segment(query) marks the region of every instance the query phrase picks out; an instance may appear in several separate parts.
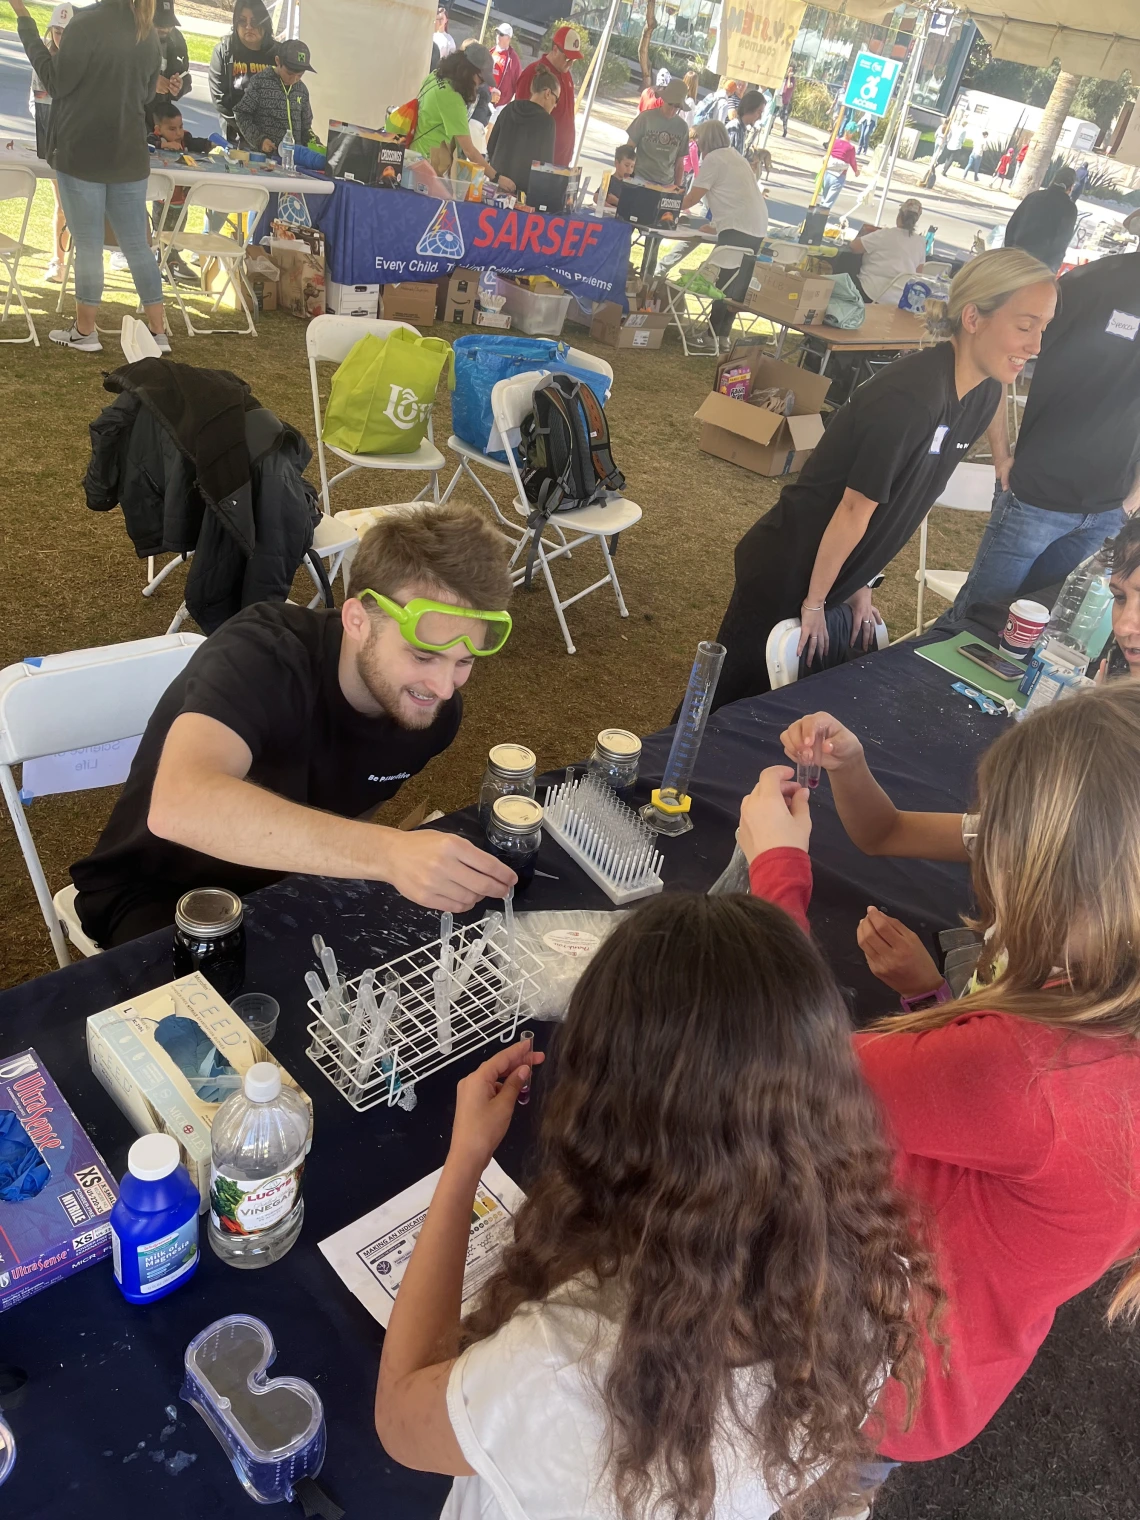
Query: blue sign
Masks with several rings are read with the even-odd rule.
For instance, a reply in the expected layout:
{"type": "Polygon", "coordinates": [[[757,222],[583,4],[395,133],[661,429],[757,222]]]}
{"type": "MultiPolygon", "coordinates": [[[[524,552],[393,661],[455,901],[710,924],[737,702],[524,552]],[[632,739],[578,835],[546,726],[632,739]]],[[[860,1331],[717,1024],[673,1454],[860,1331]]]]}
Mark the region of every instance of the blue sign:
{"type": "Polygon", "coordinates": [[[339,180],[332,197],[309,197],[310,214],[326,235],[328,275],[337,283],[350,285],[432,280],[449,273],[458,264],[510,274],[544,274],[583,300],[623,302],[632,228],[627,222],[574,213],[555,215],[469,203],[449,202],[409,191],[378,189],[339,180]]]}
{"type": "Polygon", "coordinates": [[[856,56],[844,99],[845,106],[880,117],[886,114],[894,84],[901,70],[901,63],[897,60],[885,58],[867,51],[860,51],[856,56]]]}

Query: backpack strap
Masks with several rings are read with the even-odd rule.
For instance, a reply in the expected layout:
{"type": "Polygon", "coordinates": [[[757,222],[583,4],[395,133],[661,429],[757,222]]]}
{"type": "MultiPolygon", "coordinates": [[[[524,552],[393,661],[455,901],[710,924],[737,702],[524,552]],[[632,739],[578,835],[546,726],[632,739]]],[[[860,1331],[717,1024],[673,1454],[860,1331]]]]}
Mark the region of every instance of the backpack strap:
{"type": "Polygon", "coordinates": [[[605,490],[619,492],[625,488],[625,478],[613,459],[610,447],[610,436],[605,412],[596,395],[588,385],[580,385],[579,390],[580,402],[584,410],[591,454],[595,472],[605,490]]]}

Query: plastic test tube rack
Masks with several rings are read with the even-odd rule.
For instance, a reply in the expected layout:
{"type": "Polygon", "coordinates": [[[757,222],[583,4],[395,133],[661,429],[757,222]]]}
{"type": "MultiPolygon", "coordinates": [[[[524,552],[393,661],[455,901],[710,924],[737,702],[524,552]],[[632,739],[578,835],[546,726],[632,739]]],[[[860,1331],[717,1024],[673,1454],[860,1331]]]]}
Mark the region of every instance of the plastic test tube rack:
{"type": "Polygon", "coordinates": [[[450,939],[450,1039],[446,1052],[439,1047],[435,974],[441,969],[442,938],[434,940],[374,970],[376,991],[383,991],[389,971],[396,977],[397,1002],[371,1071],[360,1070],[370,1031],[368,1015],[357,1018],[355,1011],[362,977],[346,983],[342,1023],[335,1011],[313,996],[307,1003],[315,1018],[306,1028],[311,1040],[307,1055],[356,1111],[363,1112],[383,1102],[391,1106],[414,1084],[495,1038],[511,1043],[542,968],[536,957],[517,947],[512,961],[502,914],[493,912],[480,921],[456,928],[450,939]]]}
{"type": "Polygon", "coordinates": [[[565,782],[548,789],[544,806],[543,828],[608,896],[619,906],[663,891],[662,856],[656,849],[656,834],[598,776],[588,773],[580,779],[565,782]]]}

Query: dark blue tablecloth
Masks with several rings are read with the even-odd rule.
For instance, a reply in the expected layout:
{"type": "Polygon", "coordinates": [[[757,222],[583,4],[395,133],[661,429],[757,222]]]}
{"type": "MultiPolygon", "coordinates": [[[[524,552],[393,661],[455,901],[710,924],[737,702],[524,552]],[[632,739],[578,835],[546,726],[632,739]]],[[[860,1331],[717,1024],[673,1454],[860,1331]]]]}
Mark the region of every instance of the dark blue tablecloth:
{"type": "MultiPolygon", "coordinates": [[[[395,939],[435,937],[439,919],[380,886],[294,877],[249,899],[248,985],[274,993],[283,1008],[273,1052],[311,1094],[315,1111],[314,1143],[305,1179],[306,1217],[301,1239],[281,1263],[244,1273],[221,1264],[205,1244],[199,1272],[188,1286],[146,1309],[129,1306],[119,1294],[106,1261],[0,1315],[0,1359],[30,1373],[25,1400],[10,1418],[20,1448],[16,1466],[0,1497],[0,1514],[34,1520],[160,1515],[163,1520],[199,1520],[255,1513],[199,1415],[178,1401],[184,1347],[195,1333],[226,1312],[249,1312],[267,1321],[278,1344],[276,1371],[309,1378],[324,1400],[330,1435],[322,1483],[350,1516],[434,1520],[448,1481],[407,1471],[387,1459],[372,1430],[371,1412],[381,1333],[320,1255],[317,1242],[439,1166],[445,1156],[455,1081],[475,1058],[423,1084],[414,1113],[382,1107],[357,1116],[306,1058],[304,971],[313,965],[310,936],[321,931],[351,976],[384,959],[395,939]],[[196,1458],[175,1474],[168,1466],[180,1451],[196,1458]]],[[[667,888],[704,890],[720,874],[731,853],[740,799],[764,766],[780,761],[779,732],[803,712],[826,708],[863,735],[872,768],[899,805],[924,810],[962,809],[969,801],[975,759],[1004,726],[950,691],[950,677],[904,645],[720,712],[710,721],[692,790],[694,831],[665,845],[667,888]]],[[[170,934],[161,933],[0,994],[0,1056],[34,1045],[115,1174],[122,1175],[133,1131],[89,1070],[83,1042],[86,1016],[171,978],[170,934]]],[[[814,925],[861,1019],[889,1008],[892,996],[868,974],[855,944],[855,925],[871,901],[925,932],[955,921],[969,903],[966,871],[953,865],[867,859],[846,841],[824,784],[813,801],[814,925]]],[[[610,905],[555,845],[544,841],[539,865],[559,879],[537,878],[522,907],[541,909],[610,905]]],[[[528,1151],[541,1102],[541,1080],[534,1104],[519,1113],[498,1158],[525,1187],[528,1151]]],[[[667,731],[645,741],[641,793],[659,780],[671,736],[667,731]]],[[[446,824],[476,837],[473,818],[464,813],[446,824]]]]}
{"type": "Polygon", "coordinates": [[[434,280],[457,267],[490,268],[507,275],[545,275],[584,301],[624,301],[632,227],[627,222],[580,213],[550,215],[522,208],[511,210],[474,203],[449,202],[405,190],[382,190],[338,179],[333,196],[308,198],[310,215],[326,236],[328,278],[345,285],[434,280]]]}

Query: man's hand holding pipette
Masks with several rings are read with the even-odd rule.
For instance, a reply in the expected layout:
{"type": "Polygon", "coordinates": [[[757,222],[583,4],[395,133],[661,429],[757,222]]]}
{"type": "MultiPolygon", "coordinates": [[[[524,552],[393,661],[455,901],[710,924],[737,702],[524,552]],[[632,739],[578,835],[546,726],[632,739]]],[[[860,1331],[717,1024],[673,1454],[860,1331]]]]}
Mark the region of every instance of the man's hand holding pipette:
{"type": "Polygon", "coordinates": [[[480,1175],[506,1134],[519,1094],[530,1081],[532,1068],[546,1059],[541,1052],[533,1051],[529,1040],[522,1040],[492,1056],[457,1085],[456,1109],[448,1161],[471,1169],[476,1177],[480,1175]]]}
{"type": "Polygon", "coordinates": [[[405,897],[425,907],[439,911],[466,912],[485,897],[503,898],[517,880],[516,874],[495,857],[460,836],[431,829],[408,832],[385,831],[395,835],[395,840],[386,840],[385,878],[405,897]]]}
{"type": "Polygon", "coordinates": [[[811,830],[808,789],[795,785],[795,773],[787,766],[774,766],[762,771],[755,789],[743,800],[737,839],[750,864],[759,855],[776,848],[793,848],[808,852],[811,830]]]}

